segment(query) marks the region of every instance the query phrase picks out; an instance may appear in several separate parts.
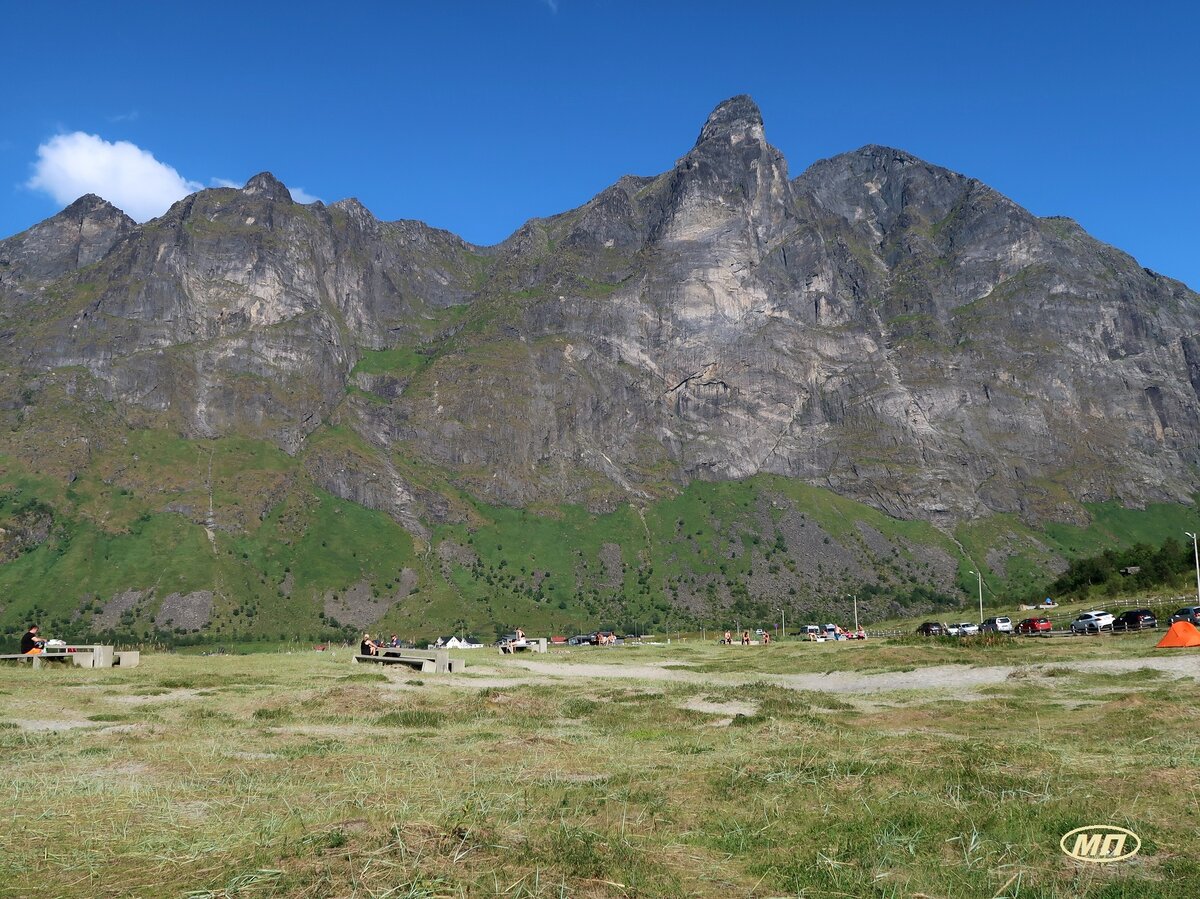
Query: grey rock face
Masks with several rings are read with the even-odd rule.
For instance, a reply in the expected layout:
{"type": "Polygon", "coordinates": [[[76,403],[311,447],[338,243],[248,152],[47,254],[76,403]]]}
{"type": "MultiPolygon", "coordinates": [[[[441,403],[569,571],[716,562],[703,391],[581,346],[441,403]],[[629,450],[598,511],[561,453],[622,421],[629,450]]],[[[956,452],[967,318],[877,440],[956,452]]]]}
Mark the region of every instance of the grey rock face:
{"type": "Polygon", "coordinates": [[[336,495],[388,511],[415,533],[449,513],[439,498],[401,478],[390,458],[398,449],[435,466],[475,495],[510,503],[569,500],[600,508],[656,496],[694,478],[738,478],[762,472],[803,479],[900,515],[948,524],[993,510],[1060,519],[1078,516],[1080,500],[1188,500],[1195,490],[1200,440],[1200,320],[1197,294],[1091,238],[1069,219],[1040,219],[980,183],[890,148],[871,146],[818,162],[793,179],[748,96],[718,105],[693,146],[670,171],[653,178],[625,177],[577,210],[527,223],[496,248],[478,248],[416,222],[380,223],[355,200],[300,206],[270,174],[257,175],[241,190],[202,190],[143,227],[92,197],[0,245],[2,336],[25,371],[80,365],[100,379],[111,398],[193,435],[253,433],[296,453],[323,423],[346,424],[376,455],[322,449],[305,458],[311,476],[336,495]],[[364,352],[393,348],[409,353],[397,370],[351,373],[364,352]],[[54,297],[33,315],[14,315],[36,296],[54,297]]]}
{"type": "Polygon", "coordinates": [[[211,618],[214,597],[211,591],[198,591],[189,594],[171,593],[164,597],[154,619],[155,626],[161,630],[180,629],[187,631],[198,630],[207,626],[211,618]]]}
{"type": "MultiPolygon", "coordinates": [[[[162,413],[197,437],[242,432],[269,437],[293,453],[308,433],[321,424],[343,398],[346,378],[361,348],[383,346],[420,327],[429,311],[467,298],[471,248],[459,239],[416,223],[380,224],[353,200],[327,207],[294,205],[286,188],[268,173],[253,177],[243,190],[208,190],[183,199],[162,217],[135,229],[84,275],[60,277],[54,288],[75,298],[39,327],[17,335],[19,350],[34,369],[81,365],[100,377],[117,400],[162,413]]],[[[62,236],[94,203],[86,197],[56,217],[4,243],[18,263],[10,267],[16,297],[28,292],[44,276],[71,272],[69,262],[97,249],[94,242],[81,249],[62,236]],[[40,264],[30,260],[56,235],[67,247],[40,264]]]]}
{"type": "Polygon", "coordinates": [[[56,215],[20,234],[0,242],[0,319],[16,310],[23,301],[27,301],[50,281],[93,264],[103,258],[119,240],[137,227],[132,219],[100,197],[88,193],[56,215]]]}

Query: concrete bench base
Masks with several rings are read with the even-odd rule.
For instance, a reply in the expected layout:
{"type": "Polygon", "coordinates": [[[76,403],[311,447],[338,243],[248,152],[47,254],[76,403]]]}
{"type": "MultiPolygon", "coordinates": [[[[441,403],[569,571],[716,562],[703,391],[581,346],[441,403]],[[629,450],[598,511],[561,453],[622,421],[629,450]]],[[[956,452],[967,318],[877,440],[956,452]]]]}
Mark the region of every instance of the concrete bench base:
{"type": "Polygon", "coordinates": [[[436,673],[436,664],[433,660],[394,655],[389,656],[379,655],[368,655],[358,654],[353,657],[353,663],[374,663],[388,665],[398,664],[406,665],[424,673],[436,673]]]}
{"type": "MultiPolygon", "coordinates": [[[[56,653],[52,654],[6,654],[0,655],[0,661],[31,662],[34,669],[39,669],[47,662],[59,662],[63,663],[73,660],[77,654],[56,653]]],[[[86,667],[90,667],[91,658],[90,654],[83,654],[88,656],[88,663],[86,667]]]]}
{"type": "Polygon", "coordinates": [[[371,655],[356,654],[351,661],[356,663],[403,664],[425,673],[459,673],[465,670],[465,661],[460,659],[451,659],[447,651],[443,650],[426,651],[413,650],[384,649],[379,654],[371,655]]]}
{"type": "Polygon", "coordinates": [[[546,653],[548,650],[548,640],[545,638],[539,638],[525,641],[524,643],[513,643],[501,644],[499,648],[500,654],[514,654],[518,652],[523,652],[546,653]]]}

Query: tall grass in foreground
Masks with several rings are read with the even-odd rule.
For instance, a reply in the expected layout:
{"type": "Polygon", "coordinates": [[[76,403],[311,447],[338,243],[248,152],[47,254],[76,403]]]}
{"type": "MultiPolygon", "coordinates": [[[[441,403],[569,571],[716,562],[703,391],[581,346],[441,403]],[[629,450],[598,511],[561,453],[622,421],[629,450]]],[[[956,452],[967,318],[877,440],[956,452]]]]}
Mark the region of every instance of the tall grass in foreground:
{"type": "Polygon", "coordinates": [[[467,676],[438,677],[359,671],[342,659],[321,656],[149,657],[135,671],[0,670],[2,794],[12,817],[0,833],[0,862],[13,895],[252,897],[638,896],[1065,897],[1192,897],[1200,893],[1200,864],[1192,851],[1200,743],[1178,684],[1158,669],[1091,670],[1080,660],[1145,656],[1149,637],[1048,648],[1043,640],[1001,648],[898,644],[834,649],[788,646],[750,656],[736,648],[680,647],[649,655],[591,654],[613,666],[651,660],[691,672],[688,680],[560,679],[528,673],[511,661],[472,655],[467,676]],[[1011,675],[976,689],[831,694],[783,687],[787,674],[852,660],[866,674],[946,663],[1012,665],[1011,675]],[[1071,862],[1058,850],[1059,836],[1076,826],[1103,821],[1127,826],[1142,836],[1142,852],[1131,862],[1103,868],[1071,862]],[[76,726],[56,731],[29,729],[48,719],[76,726]]]}

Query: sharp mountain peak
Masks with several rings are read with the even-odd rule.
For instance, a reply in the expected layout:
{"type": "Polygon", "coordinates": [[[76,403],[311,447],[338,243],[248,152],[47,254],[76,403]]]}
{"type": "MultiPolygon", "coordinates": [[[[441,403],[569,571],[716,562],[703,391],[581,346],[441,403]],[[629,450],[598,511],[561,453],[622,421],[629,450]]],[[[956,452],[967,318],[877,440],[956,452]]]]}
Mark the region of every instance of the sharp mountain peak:
{"type": "Polygon", "coordinates": [[[716,139],[733,135],[744,136],[748,134],[763,140],[763,119],[759,107],[749,95],[741,94],[730,98],[717,105],[706,121],[697,140],[697,145],[716,139]]]}
{"type": "Polygon", "coordinates": [[[269,171],[263,171],[250,178],[242,189],[247,195],[261,195],[270,199],[293,202],[293,197],[285,184],[269,171]]]}

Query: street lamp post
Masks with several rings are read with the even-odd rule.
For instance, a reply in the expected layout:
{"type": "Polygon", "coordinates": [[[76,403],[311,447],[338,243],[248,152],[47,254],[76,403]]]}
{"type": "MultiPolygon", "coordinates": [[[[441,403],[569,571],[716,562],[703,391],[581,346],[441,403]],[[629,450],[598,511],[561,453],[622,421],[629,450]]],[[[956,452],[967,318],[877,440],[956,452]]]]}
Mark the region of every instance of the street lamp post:
{"type": "Polygon", "coordinates": [[[1193,540],[1194,555],[1196,561],[1197,583],[1197,595],[1198,603],[1200,603],[1200,547],[1197,546],[1198,532],[1185,532],[1185,534],[1193,540]]]}
{"type": "Polygon", "coordinates": [[[974,570],[972,570],[968,573],[976,574],[978,582],[979,614],[981,626],[984,620],[983,611],[982,588],[982,577],[981,573],[974,570]]]}
{"type": "Polygon", "coordinates": [[[852,598],[853,602],[854,628],[856,634],[859,629],[857,606],[857,594],[853,594],[851,595],[847,595],[847,598],[852,598]]]}
{"type": "Polygon", "coordinates": [[[776,610],[779,611],[781,615],[781,619],[782,625],[781,629],[782,631],[782,639],[786,639],[786,617],[784,608],[780,608],[776,610]]]}

